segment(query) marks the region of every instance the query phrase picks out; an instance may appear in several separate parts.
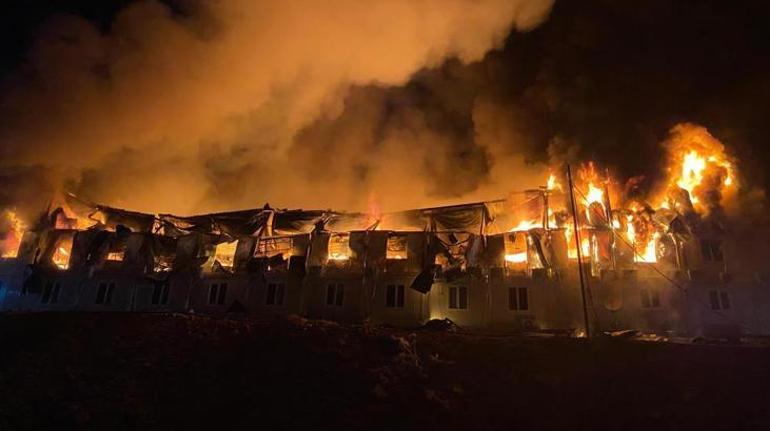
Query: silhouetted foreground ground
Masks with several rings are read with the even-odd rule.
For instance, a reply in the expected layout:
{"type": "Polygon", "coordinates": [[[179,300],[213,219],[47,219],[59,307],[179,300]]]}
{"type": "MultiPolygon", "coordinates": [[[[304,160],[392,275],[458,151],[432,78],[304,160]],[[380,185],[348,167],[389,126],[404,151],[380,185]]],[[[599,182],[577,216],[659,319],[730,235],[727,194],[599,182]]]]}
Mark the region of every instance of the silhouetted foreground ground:
{"type": "Polygon", "coordinates": [[[171,314],[67,314],[0,315],[0,430],[39,429],[255,429],[507,429],[558,428],[581,429],[770,429],[770,348],[677,345],[614,340],[545,339],[429,331],[355,327],[294,319],[271,321],[233,320],[171,314]]]}

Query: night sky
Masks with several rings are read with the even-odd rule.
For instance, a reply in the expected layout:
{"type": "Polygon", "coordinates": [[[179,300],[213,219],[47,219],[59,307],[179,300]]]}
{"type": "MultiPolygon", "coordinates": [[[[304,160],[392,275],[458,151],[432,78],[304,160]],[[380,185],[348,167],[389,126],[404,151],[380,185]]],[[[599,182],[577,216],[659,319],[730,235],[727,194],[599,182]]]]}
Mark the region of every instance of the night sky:
{"type": "MultiPolygon", "coordinates": [[[[489,51],[481,61],[465,64],[450,57],[439,66],[420,70],[404,86],[354,85],[346,97],[341,116],[332,118],[321,117],[305,125],[295,136],[289,152],[299,160],[325,161],[321,154],[329,144],[323,137],[345,140],[349,122],[374,103],[378,106],[371,126],[376,132],[403,120],[404,114],[419,111],[425,127],[440,137],[448,161],[467,173],[458,181],[454,172],[425,162],[425,168],[435,179],[427,194],[452,197],[446,190],[448,182],[457,188],[456,197],[479,188],[493,161],[473,142],[475,101],[482,99],[499,107],[502,121],[509,117],[518,141],[514,150],[523,154],[528,163],[547,162],[557,151],[571,159],[594,159],[627,178],[639,175],[654,177],[660,170],[663,153],[660,144],[672,126],[682,121],[703,124],[737,156],[745,183],[766,188],[770,179],[763,170],[770,157],[766,146],[770,115],[770,1],[674,0],[616,1],[610,0],[557,0],[547,20],[531,31],[509,35],[502,49],[489,51]]],[[[21,67],[41,25],[57,13],[77,14],[94,23],[99,30],[108,34],[115,14],[132,1],[50,1],[33,0],[2,5],[3,36],[0,43],[0,70],[8,77],[21,67]]],[[[242,172],[254,166],[243,165],[237,173],[222,166],[241,156],[239,142],[230,153],[206,161],[205,168],[212,170],[211,193],[219,193],[229,185],[245,181],[242,172]]],[[[349,171],[363,182],[369,178],[372,166],[353,161],[349,171]]],[[[179,17],[197,10],[193,0],[168,3],[179,17]]],[[[86,169],[74,187],[83,190],[83,181],[99,184],[100,172],[86,169]]],[[[379,146],[375,136],[369,147],[379,146]]]]}

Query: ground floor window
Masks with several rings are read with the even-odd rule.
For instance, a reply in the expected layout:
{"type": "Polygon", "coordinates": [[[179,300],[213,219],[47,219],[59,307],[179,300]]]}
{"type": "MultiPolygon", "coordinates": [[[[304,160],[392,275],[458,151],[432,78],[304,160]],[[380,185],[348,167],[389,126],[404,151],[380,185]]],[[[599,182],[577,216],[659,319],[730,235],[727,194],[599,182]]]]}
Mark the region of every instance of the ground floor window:
{"type": "Polygon", "coordinates": [[[167,305],[168,301],[170,286],[170,282],[163,282],[161,283],[156,283],[153,288],[152,303],[154,305],[167,305]]]}
{"type": "Polygon", "coordinates": [[[729,297],[728,292],[720,290],[711,290],[710,293],[710,302],[712,310],[725,310],[731,308],[730,298],[729,297]]]}
{"type": "Polygon", "coordinates": [[[460,286],[458,287],[450,287],[449,292],[449,309],[468,309],[468,288],[465,286],[460,286]]]}
{"type": "Polygon", "coordinates": [[[210,285],[209,296],[209,305],[224,305],[225,303],[226,295],[228,284],[226,283],[214,283],[210,285]]]}
{"type": "Polygon", "coordinates": [[[509,310],[516,311],[527,311],[529,308],[529,302],[528,287],[510,287],[508,290],[508,304],[509,310]]]}
{"type": "Polygon", "coordinates": [[[269,283],[267,286],[267,290],[266,305],[270,305],[281,306],[284,304],[285,288],[285,283],[269,283]]]}
{"type": "Polygon", "coordinates": [[[50,281],[46,283],[44,288],[41,300],[42,303],[57,303],[58,301],[59,293],[61,285],[61,281],[56,281],[54,282],[50,281]]]}
{"type": "Polygon", "coordinates": [[[386,307],[391,308],[404,308],[404,301],[405,289],[404,285],[387,285],[386,294],[386,307]]]}
{"type": "Polygon", "coordinates": [[[335,284],[330,284],[327,286],[326,299],[326,306],[335,306],[340,307],[343,305],[344,297],[344,285],[340,283],[335,284]]]}
{"type": "Polygon", "coordinates": [[[111,300],[115,286],[115,282],[100,282],[99,284],[97,293],[95,301],[96,304],[111,304],[111,300]]]}
{"type": "Polygon", "coordinates": [[[642,308],[656,308],[660,307],[660,291],[655,288],[643,288],[640,289],[641,301],[642,308]]]}

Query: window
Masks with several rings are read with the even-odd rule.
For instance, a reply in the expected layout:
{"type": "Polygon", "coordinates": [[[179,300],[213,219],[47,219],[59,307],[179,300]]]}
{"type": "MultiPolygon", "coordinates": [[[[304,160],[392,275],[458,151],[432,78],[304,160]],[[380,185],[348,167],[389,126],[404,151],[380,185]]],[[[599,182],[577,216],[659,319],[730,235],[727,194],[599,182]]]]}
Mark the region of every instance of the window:
{"type": "Polygon", "coordinates": [[[386,307],[391,308],[404,308],[404,296],[405,292],[404,285],[388,285],[386,291],[386,307]]]}
{"type": "Polygon", "coordinates": [[[509,310],[516,311],[527,311],[529,308],[528,287],[510,287],[508,290],[508,302],[509,310]]]}
{"type": "Polygon", "coordinates": [[[168,299],[170,287],[170,282],[163,282],[161,283],[156,283],[153,288],[152,301],[152,305],[165,305],[168,303],[168,299]]]}
{"type": "Polygon", "coordinates": [[[658,289],[651,289],[644,288],[640,289],[641,301],[642,308],[656,308],[660,307],[660,293],[658,289]]]}
{"type": "Polygon", "coordinates": [[[350,257],[352,253],[349,244],[349,233],[334,233],[329,237],[328,248],[328,259],[336,261],[347,261],[350,257]]]}
{"type": "Polygon", "coordinates": [[[234,260],[237,246],[237,241],[233,241],[231,242],[225,242],[217,244],[215,249],[214,258],[223,268],[232,268],[234,264],[234,260]]]}
{"type": "Polygon", "coordinates": [[[528,259],[527,236],[526,232],[513,232],[515,233],[506,234],[504,237],[505,257],[504,257],[507,267],[512,267],[521,268],[526,266],[528,259]]]}
{"type": "Polygon", "coordinates": [[[449,292],[449,309],[468,309],[468,288],[464,286],[460,287],[450,287],[449,292]]]}
{"type": "Polygon", "coordinates": [[[706,240],[701,240],[701,246],[703,258],[705,261],[714,262],[723,262],[723,255],[720,242],[716,240],[704,239],[706,240]]]}
{"type": "Polygon", "coordinates": [[[343,305],[344,295],[344,284],[330,284],[327,286],[326,305],[329,306],[335,306],[340,307],[343,305]]]}
{"type": "Polygon", "coordinates": [[[266,305],[282,306],[284,303],[285,287],[285,283],[269,283],[267,287],[267,292],[266,305]]]}
{"type": "Polygon", "coordinates": [[[389,235],[387,240],[386,259],[393,260],[402,260],[407,258],[407,237],[404,235],[389,235]]]}
{"type": "Polygon", "coordinates": [[[111,300],[115,284],[114,282],[100,282],[98,288],[95,304],[111,304],[111,300]]]}
{"type": "Polygon", "coordinates": [[[44,288],[41,300],[42,303],[57,303],[61,284],[62,283],[58,281],[54,282],[48,281],[44,288]]]}
{"type": "Polygon", "coordinates": [[[723,310],[730,309],[731,305],[729,297],[728,292],[724,291],[713,290],[709,292],[710,294],[710,305],[713,310],[723,310]]]}
{"type": "Polygon", "coordinates": [[[215,283],[211,284],[209,294],[209,305],[224,305],[225,303],[226,295],[228,284],[226,283],[215,283]]]}
{"type": "Polygon", "coordinates": [[[62,234],[56,241],[54,252],[51,259],[53,264],[58,268],[62,270],[66,270],[69,268],[70,256],[73,244],[73,234],[62,234]]]}
{"type": "Polygon", "coordinates": [[[117,251],[115,252],[109,252],[107,256],[107,260],[110,261],[122,261],[124,260],[125,252],[123,251],[117,251]]]}

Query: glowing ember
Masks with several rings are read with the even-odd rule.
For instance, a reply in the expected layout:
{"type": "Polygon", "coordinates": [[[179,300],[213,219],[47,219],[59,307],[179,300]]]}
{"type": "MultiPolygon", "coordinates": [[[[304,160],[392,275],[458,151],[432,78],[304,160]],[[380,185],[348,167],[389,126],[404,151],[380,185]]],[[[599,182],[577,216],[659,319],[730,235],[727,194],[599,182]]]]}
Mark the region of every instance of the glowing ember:
{"type": "Polygon", "coordinates": [[[524,220],[517,225],[510,229],[510,232],[516,232],[527,231],[536,228],[541,228],[542,224],[534,220],[524,220]]]}
{"type": "Polygon", "coordinates": [[[642,254],[637,253],[634,257],[635,262],[646,263],[652,263],[657,262],[657,242],[659,238],[659,233],[655,232],[650,240],[646,245],[644,250],[642,254]]]}
{"type": "Polygon", "coordinates": [[[351,250],[349,246],[349,233],[335,233],[330,236],[328,246],[328,259],[334,261],[346,261],[350,259],[351,254],[351,250]]]}
{"type": "Polygon", "coordinates": [[[590,256],[591,250],[590,241],[589,239],[584,237],[585,238],[581,238],[581,253],[585,256],[590,256]]]}
{"type": "Polygon", "coordinates": [[[527,253],[525,252],[519,252],[521,253],[510,254],[506,254],[505,256],[505,260],[506,262],[515,263],[526,263],[527,261],[527,253]]]}
{"type": "Polygon", "coordinates": [[[58,268],[62,270],[65,270],[69,268],[69,265],[73,240],[71,235],[64,235],[58,239],[56,247],[51,259],[52,263],[58,268]]]}
{"type": "Polygon", "coordinates": [[[400,235],[390,235],[387,240],[386,259],[393,260],[403,260],[407,258],[407,240],[406,236],[400,235]]]}
{"type": "Polygon", "coordinates": [[[561,190],[562,188],[561,184],[557,180],[555,175],[551,174],[550,174],[547,181],[547,187],[546,185],[547,190],[561,190]]]}
{"type": "Polygon", "coordinates": [[[214,258],[222,267],[227,268],[232,268],[234,264],[234,259],[237,246],[237,241],[230,242],[225,242],[217,244],[216,246],[214,258]]]}
{"type": "Polygon", "coordinates": [[[107,258],[108,261],[123,261],[124,259],[124,252],[120,251],[122,252],[112,252],[108,253],[107,258]]]}

